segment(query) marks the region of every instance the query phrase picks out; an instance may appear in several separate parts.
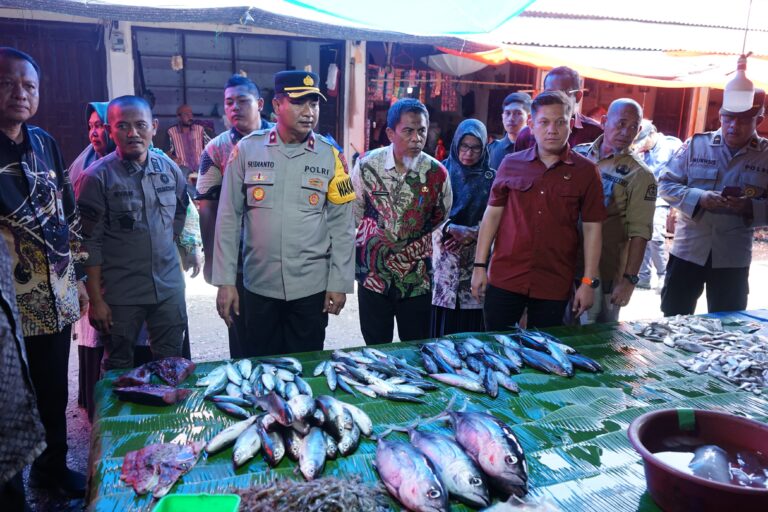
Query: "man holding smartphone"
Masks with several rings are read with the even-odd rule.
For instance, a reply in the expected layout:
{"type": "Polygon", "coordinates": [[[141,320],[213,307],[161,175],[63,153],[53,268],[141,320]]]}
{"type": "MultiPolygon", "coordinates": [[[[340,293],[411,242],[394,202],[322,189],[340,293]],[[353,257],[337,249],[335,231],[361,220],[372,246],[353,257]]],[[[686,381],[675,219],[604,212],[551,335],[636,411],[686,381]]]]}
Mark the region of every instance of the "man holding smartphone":
{"type": "Polygon", "coordinates": [[[748,280],[754,227],[768,225],[768,140],[757,135],[757,128],[764,119],[765,92],[758,89],[755,93],[752,107],[740,113],[720,108],[721,128],[714,132],[696,134],[681,147],[661,174],[659,185],[661,196],[679,211],[676,222],[674,243],[669,259],[661,306],[664,315],[692,314],[706,284],[708,312],[745,310],[747,306],[748,280]]]}

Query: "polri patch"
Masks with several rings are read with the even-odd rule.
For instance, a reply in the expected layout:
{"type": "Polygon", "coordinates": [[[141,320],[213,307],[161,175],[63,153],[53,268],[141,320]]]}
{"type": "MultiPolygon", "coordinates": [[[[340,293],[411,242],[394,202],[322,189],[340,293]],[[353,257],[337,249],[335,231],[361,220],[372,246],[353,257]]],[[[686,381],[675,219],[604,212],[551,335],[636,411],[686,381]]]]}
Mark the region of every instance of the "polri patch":
{"type": "Polygon", "coordinates": [[[263,200],[265,196],[265,192],[263,188],[261,187],[255,187],[252,192],[252,196],[255,201],[259,201],[263,200]]]}
{"type": "Polygon", "coordinates": [[[319,196],[317,193],[313,193],[309,195],[308,200],[310,205],[314,206],[318,204],[319,200],[319,196]]]}
{"type": "Polygon", "coordinates": [[[657,197],[657,186],[656,184],[652,184],[648,186],[644,199],[650,201],[655,201],[657,197]]]}

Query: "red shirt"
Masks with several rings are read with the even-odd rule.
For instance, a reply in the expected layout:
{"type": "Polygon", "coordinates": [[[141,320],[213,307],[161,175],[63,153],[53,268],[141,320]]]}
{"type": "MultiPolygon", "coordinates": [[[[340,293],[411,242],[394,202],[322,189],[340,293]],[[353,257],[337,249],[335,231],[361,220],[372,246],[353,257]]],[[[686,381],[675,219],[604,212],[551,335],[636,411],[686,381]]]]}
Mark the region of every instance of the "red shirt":
{"type": "Polygon", "coordinates": [[[540,299],[564,300],[568,298],[573,283],[579,240],[577,225],[580,217],[583,222],[602,222],[606,217],[601,180],[596,166],[590,161],[573,152],[567,145],[558,162],[548,169],[539,158],[535,147],[509,155],[502,161],[492,188],[488,205],[504,207],[495,242],[489,272],[489,283],[498,288],[540,299]]]}
{"type": "MultiPolygon", "coordinates": [[[[568,142],[571,147],[581,144],[594,142],[603,132],[601,125],[596,121],[580,113],[576,113],[574,117],[574,125],[571,131],[568,142]]],[[[535,139],[529,127],[525,126],[519,133],[515,141],[514,151],[520,151],[531,148],[535,145],[535,139]]]]}

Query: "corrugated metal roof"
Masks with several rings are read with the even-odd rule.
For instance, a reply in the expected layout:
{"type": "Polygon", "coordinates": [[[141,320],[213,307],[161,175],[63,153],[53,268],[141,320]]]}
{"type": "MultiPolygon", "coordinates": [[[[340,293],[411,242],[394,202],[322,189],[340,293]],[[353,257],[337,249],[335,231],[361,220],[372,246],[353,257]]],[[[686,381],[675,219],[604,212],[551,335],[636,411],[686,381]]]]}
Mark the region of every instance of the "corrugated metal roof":
{"type": "Polygon", "coordinates": [[[171,9],[99,4],[83,0],[2,0],[1,7],[29,10],[39,10],[91,18],[137,22],[191,23],[218,23],[230,25],[241,24],[284,32],[290,35],[333,39],[393,42],[439,46],[471,52],[483,51],[497,46],[454,37],[432,37],[348,27],[316,22],[312,20],[280,15],[256,8],[224,7],[201,9],[171,9]]]}
{"type": "MultiPolygon", "coordinates": [[[[564,48],[594,48],[660,51],[683,50],[713,53],[740,54],[744,42],[749,0],[731,0],[726,4],[688,0],[645,0],[641,2],[625,2],[613,0],[538,0],[528,9],[499,29],[482,36],[475,36],[473,40],[490,44],[506,44],[564,48]]],[[[746,50],[759,54],[768,53],[768,1],[756,1],[753,5],[746,38],[746,50]]]]}

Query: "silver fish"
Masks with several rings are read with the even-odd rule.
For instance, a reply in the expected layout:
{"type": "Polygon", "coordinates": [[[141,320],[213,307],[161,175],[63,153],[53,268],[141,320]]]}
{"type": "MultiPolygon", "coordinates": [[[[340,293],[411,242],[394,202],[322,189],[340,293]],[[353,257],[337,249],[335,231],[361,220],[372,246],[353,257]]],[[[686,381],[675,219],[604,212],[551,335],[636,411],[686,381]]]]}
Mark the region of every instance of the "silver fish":
{"type": "Polygon", "coordinates": [[[316,408],[315,401],[312,397],[305,395],[297,395],[288,400],[287,404],[292,414],[294,421],[297,420],[303,421],[304,420],[313,414],[316,408]]]}
{"type": "Polygon", "coordinates": [[[241,407],[233,403],[225,402],[214,402],[215,406],[222,411],[229,415],[240,418],[245,419],[250,417],[252,413],[250,413],[241,407]]]}
{"type": "Polygon", "coordinates": [[[462,412],[451,412],[449,415],[454,428],[456,441],[464,448],[465,452],[484,472],[492,486],[507,495],[514,494],[518,496],[524,496],[527,492],[528,469],[523,449],[510,427],[493,416],[486,413],[462,412]]]}
{"type": "Polygon", "coordinates": [[[705,445],[695,449],[694,456],[688,466],[695,476],[722,483],[730,484],[731,482],[728,457],[727,453],[720,447],[713,445],[705,445]]]}
{"type": "Polygon", "coordinates": [[[245,420],[235,423],[224,429],[214,436],[206,445],[206,451],[209,453],[214,453],[229,446],[234,443],[239,436],[250,426],[256,421],[257,416],[253,416],[245,420]]]}
{"type": "Polygon", "coordinates": [[[307,382],[298,375],[296,375],[294,379],[294,383],[297,387],[300,393],[312,397],[313,393],[312,389],[307,382]]]}
{"type": "Polygon", "coordinates": [[[239,467],[252,458],[257,454],[261,447],[261,439],[258,432],[258,425],[251,425],[237,438],[233,450],[233,460],[236,467],[239,467]]]}
{"type": "Polygon", "coordinates": [[[286,456],[291,460],[295,462],[299,461],[299,456],[303,439],[299,432],[293,429],[288,429],[283,432],[283,438],[286,451],[286,456]]]}
{"type": "Polygon", "coordinates": [[[225,391],[226,389],[226,393],[228,396],[237,397],[241,397],[242,395],[242,391],[240,385],[237,385],[231,382],[229,382],[226,386],[225,391]]]}
{"type": "Polygon", "coordinates": [[[335,391],[337,384],[337,377],[336,372],[332,364],[325,365],[324,374],[325,374],[328,386],[331,391],[335,391]]]}
{"type": "Polygon", "coordinates": [[[243,395],[249,395],[253,393],[253,388],[249,380],[243,379],[242,383],[240,387],[241,393],[243,395]]]}
{"type": "Polygon", "coordinates": [[[421,432],[412,428],[409,433],[412,444],[431,461],[439,477],[449,494],[466,504],[476,508],[488,506],[490,502],[489,493],[482,471],[478,467],[455,440],[445,435],[429,432],[421,432]]]}
{"type": "Polygon", "coordinates": [[[242,378],[243,379],[248,380],[252,372],[253,367],[252,362],[248,359],[241,359],[235,363],[235,367],[239,372],[242,378]]]}
{"type": "Polygon", "coordinates": [[[267,432],[260,423],[257,423],[258,432],[260,437],[263,451],[267,462],[273,467],[279,463],[285,455],[286,451],[282,436],[277,432],[267,432]]]}
{"type": "Polygon", "coordinates": [[[229,383],[229,381],[225,372],[222,372],[213,377],[204,392],[204,396],[208,397],[209,396],[218,395],[222,393],[226,388],[229,383]]]}
{"type": "Polygon", "coordinates": [[[445,384],[456,387],[479,393],[484,393],[485,389],[482,383],[478,381],[463,375],[443,373],[437,374],[430,374],[430,377],[445,384]]]}
{"type": "Polygon", "coordinates": [[[326,443],[325,438],[321,429],[314,426],[303,440],[299,453],[299,467],[301,472],[307,480],[312,480],[318,476],[323,470],[326,458],[326,443]]]}
{"type": "Polygon", "coordinates": [[[222,402],[231,403],[239,406],[245,408],[250,408],[253,404],[248,400],[244,398],[238,397],[234,397],[227,395],[215,395],[208,398],[214,402],[222,402]]]}
{"type": "Polygon", "coordinates": [[[515,393],[519,393],[520,389],[517,383],[510,377],[505,375],[500,372],[495,372],[496,378],[499,384],[500,385],[507,390],[515,393]]]}
{"type": "Polygon", "coordinates": [[[256,399],[257,404],[268,413],[280,424],[284,426],[290,426],[294,420],[293,414],[285,400],[273,391],[263,397],[260,397],[256,399]]]}
{"type": "Polygon", "coordinates": [[[356,423],[353,423],[350,429],[345,429],[338,443],[338,448],[339,452],[342,456],[346,456],[354,452],[357,448],[359,444],[361,432],[356,423]]]}
{"type": "Polygon", "coordinates": [[[221,375],[226,375],[226,365],[220,365],[214,369],[206,375],[200,378],[196,382],[196,386],[201,387],[206,387],[210,385],[213,381],[221,375]]]}
{"type": "Polygon", "coordinates": [[[230,381],[231,382],[238,386],[240,386],[242,382],[242,377],[239,371],[232,364],[228,362],[225,367],[227,376],[230,381]]]}
{"type": "Polygon", "coordinates": [[[283,368],[277,368],[275,376],[285,382],[292,382],[296,375],[292,372],[283,368]]]}
{"type": "Polygon", "coordinates": [[[313,371],[313,376],[317,377],[323,374],[324,370],[326,366],[330,362],[323,360],[325,361],[322,361],[317,365],[313,371]]]}
{"type": "Polygon", "coordinates": [[[371,419],[365,411],[351,404],[345,403],[342,406],[349,411],[355,423],[360,429],[363,435],[370,436],[373,431],[373,424],[371,419]]]}
{"type": "Polygon", "coordinates": [[[294,397],[301,395],[298,386],[293,382],[288,382],[285,386],[285,397],[289,400],[294,397]]]}
{"type": "Polygon", "coordinates": [[[448,495],[431,462],[410,444],[402,441],[389,441],[385,439],[379,439],[377,446],[375,460],[375,467],[382,481],[390,494],[409,510],[417,512],[441,512],[449,510],[448,495]]]}
{"type": "Polygon", "coordinates": [[[326,445],[326,460],[335,460],[338,455],[338,447],[333,437],[328,434],[324,432],[323,433],[326,445]]]}
{"type": "Polygon", "coordinates": [[[547,339],[546,344],[550,354],[560,365],[568,376],[573,376],[574,372],[573,365],[567,354],[560,348],[559,344],[554,343],[548,340],[547,339]]]}
{"type": "Polygon", "coordinates": [[[265,371],[261,376],[261,381],[264,386],[267,390],[267,391],[271,391],[275,389],[276,383],[276,379],[274,375],[265,371]]]}
{"type": "Polygon", "coordinates": [[[325,418],[325,430],[338,440],[341,438],[345,429],[350,429],[354,421],[349,411],[345,409],[342,403],[334,398],[326,395],[321,395],[316,398],[316,404],[319,410],[321,410],[325,418]]]}

